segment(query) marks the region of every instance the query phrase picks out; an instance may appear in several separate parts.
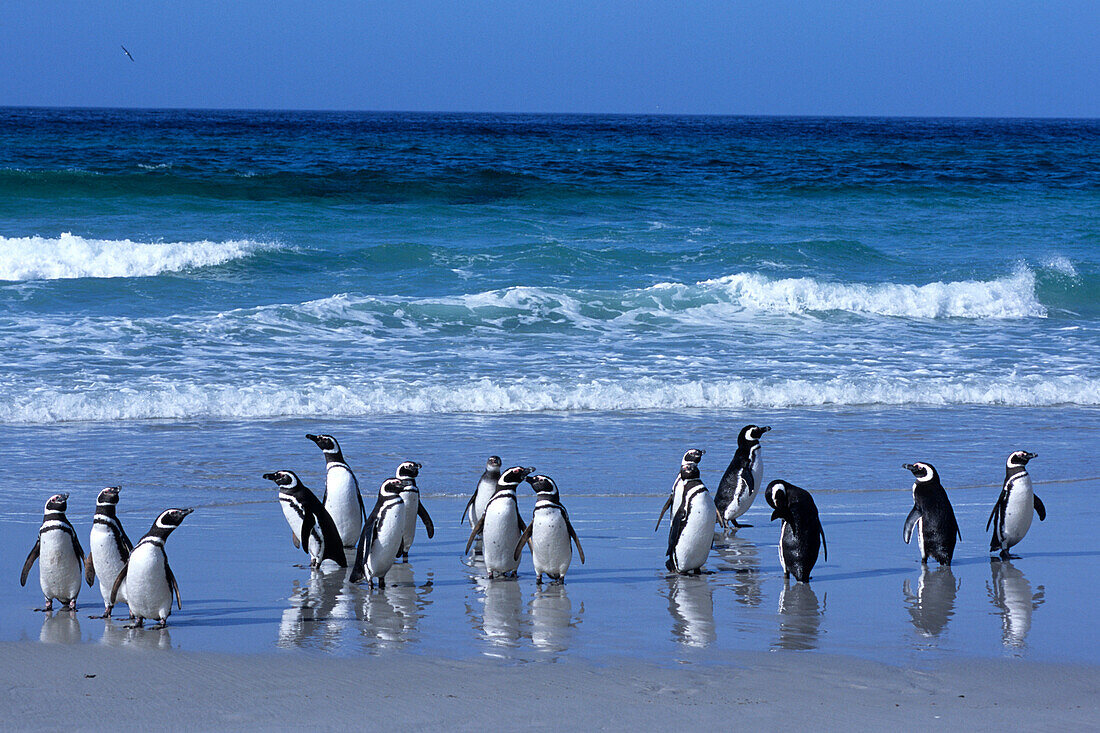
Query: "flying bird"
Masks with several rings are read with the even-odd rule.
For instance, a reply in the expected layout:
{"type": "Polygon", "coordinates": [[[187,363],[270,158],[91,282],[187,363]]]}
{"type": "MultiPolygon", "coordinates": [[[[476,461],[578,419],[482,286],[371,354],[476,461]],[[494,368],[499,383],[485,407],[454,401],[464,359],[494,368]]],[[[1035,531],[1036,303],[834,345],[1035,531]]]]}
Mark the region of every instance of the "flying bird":
{"type": "Polygon", "coordinates": [[[121,47],[124,52],[129,59],[133,62],[134,62],[134,58],[133,57],[130,53],[125,47],[125,46],[120,44],[121,47]]]}

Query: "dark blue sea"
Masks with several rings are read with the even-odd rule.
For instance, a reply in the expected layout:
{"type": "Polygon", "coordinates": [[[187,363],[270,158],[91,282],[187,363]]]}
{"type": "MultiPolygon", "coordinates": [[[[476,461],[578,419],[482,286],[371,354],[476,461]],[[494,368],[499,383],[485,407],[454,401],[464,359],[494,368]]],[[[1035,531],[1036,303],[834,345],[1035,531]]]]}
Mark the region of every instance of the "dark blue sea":
{"type": "MultiPolygon", "coordinates": [[[[671,658],[729,648],[814,648],[886,659],[1009,654],[1100,663],[1100,646],[1079,607],[1092,600],[1100,548],[1095,532],[1100,436],[1100,121],[1077,120],[859,119],[84,110],[0,108],[0,544],[7,579],[1,637],[45,636],[34,582],[20,592],[15,579],[51,492],[72,491],[70,517],[85,536],[99,488],[123,485],[122,518],[135,538],[168,504],[200,507],[171,541],[186,606],[173,617],[171,645],[195,648],[303,646],[348,652],[389,644],[430,653],[540,655],[549,632],[553,652],[671,658]],[[324,463],[305,432],[336,433],[368,494],[406,457],[425,464],[420,485],[441,530],[435,540],[419,539],[404,589],[407,602],[313,579],[292,547],[266,471],[291,467],[320,492],[324,463]],[[746,517],[755,525],[721,541],[703,579],[665,579],[662,536],[651,527],[686,447],[707,448],[702,479],[716,487],[742,424],[772,424],[764,445],[765,481],[782,477],[816,494],[831,552],[808,588],[783,587],[768,508],[760,501],[746,517]],[[461,507],[490,453],[555,476],[590,557],[548,601],[529,576],[510,586],[485,585],[462,561],[461,507]],[[917,550],[900,539],[912,481],[902,462],[934,462],[955,502],[964,540],[951,576],[921,574],[917,550]],[[1039,452],[1030,470],[1050,515],[1018,547],[1022,559],[1001,566],[988,560],[984,522],[998,493],[1009,451],[1039,452]],[[629,632],[616,625],[625,606],[647,621],[629,632]],[[326,608],[320,622],[301,609],[326,608]]],[[[74,638],[109,641],[102,624],[82,618],[74,638]]],[[[89,609],[99,604],[97,589],[84,588],[89,609]]]]}

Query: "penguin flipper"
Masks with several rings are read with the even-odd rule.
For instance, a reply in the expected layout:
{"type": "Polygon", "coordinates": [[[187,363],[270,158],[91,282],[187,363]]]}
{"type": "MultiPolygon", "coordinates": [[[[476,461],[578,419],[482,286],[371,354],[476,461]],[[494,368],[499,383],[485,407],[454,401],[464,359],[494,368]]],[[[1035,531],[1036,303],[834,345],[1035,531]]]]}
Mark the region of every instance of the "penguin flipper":
{"type": "Polygon", "coordinates": [[[516,518],[520,531],[523,532],[527,529],[527,526],[519,512],[518,503],[516,505],[516,518]]]}
{"type": "Polygon", "coordinates": [[[471,508],[472,508],[476,499],[477,492],[475,491],[471,496],[465,507],[462,518],[460,521],[465,522],[470,515],[471,508]]]}
{"type": "Polygon", "coordinates": [[[418,502],[418,506],[417,513],[425,528],[429,539],[433,538],[434,534],[434,525],[429,514],[424,506],[423,502],[418,502]]]}
{"type": "Polygon", "coordinates": [[[986,531],[989,531],[991,525],[998,511],[1004,507],[1007,501],[1007,491],[1003,489],[992,509],[986,525],[986,531]]]}
{"type": "Polygon", "coordinates": [[[1045,507],[1042,501],[1036,496],[1034,496],[1034,507],[1039,517],[1040,521],[1044,521],[1046,516],[1046,512],[1045,507]]]}
{"type": "Polygon", "coordinates": [[[171,569],[166,556],[165,557],[165,563],[166,579],[170,589],[175,595],[178,609],[182,611],[182,604],[178,584],[174,574],[171,569]]]}
{"type": "Polygon", "coordinates": [[[309,554],[309,542],[317,519],[313,513],[306,511],[303,519],[300,536],[301,547],[306,554],[309,554]]]}
{"type": "Polygon", "coordinates": [[[20,578],[20,582],[21,586],[25,586],[26,580],[30,570],[34,563],[38,558],[40,554],[40,538],[32,548],[23,566],[20,578]]]}
{"type": "Polygon", "coordinates": [[[85,559],[85,579],[89,587],[92,587],[95,577],[95,573],[92,554],[90,552],[85,559]]]}
{"type": "Polygon", "coordinates": [[[665,512],[671,509],[672,504],[673,500],[673,494],[670,494],[668,498],[662,508],[655,526],[654,531],[655,533],[659,528],[660,524],[663,519],[665,512]]]}
{"type": "Polygon", "coordinates": [[[465,550],[465,554],[469,554],[471,546],[472,546],[475,539],[483,530],[484,526],[485,516],[483,515],[478,521],[474,527],[469,537],[465,550]]]}
{"type": "Polygon", "coordinates": [[[567,529],[572,540],[576,545],[581,563],[585,564],[585,557],[584,552],[578,537],[568,517],[568,515],[563,512],[564,517],[567,529]]]}
{"type": "Polygon", "coordinates": [[[357,546],[355,562],[353,564],[353,568],[349,576],[349,581],[355,583],[361,582],[366,577],[365,566],[365,561],[366,555],[369,551],[368,547],[366,551],[363,551],[370,533],[370,529],[368,525],[364,523],[357,546]]]}
{"type": "Polygon", "coordinates": [[[681,535],[686,518],[686,513],[685,509],[682,505],[680,509],[674,516],[671,524],[666,552],[666,555],[670,558],[669,562],[672,562],[671,558],[674,555],[675,547],[678,542],[681,535]]]}
{"type": "Polygon", "coordinates": [[[129,555],[133,550],[133,544],[120,523],[118,524],[125,552],[121,553],[123,561],[129,559],[129,555]]]}
{"type": "Polygon", "coordinates": [[[83,565],[85,554],[82,547],[76,532],[71,526],[69,526],[73,550],[76,556],[78,564],[83,565]]]}
{"type": "Polygon", "coordinates": [[[530,539],[533,527],[533,523],[524,530],[519,539],[515,548],[513,558],[514,560],[519,561],[522,553],[522,548],[530,539]]]}
{"type": "Polygon", "coordinates": [[[301,545],[300,541],[297,535],[292,531],[292,543],[296,549],[300,549],[301,545]]]}
{"type": "Polygon", "coordinates": [[[823,554],[824,559],[827,563],[828,559],[827,552],[827,547],[825,535],[823,528],[819,526],[819,531],[822,542],[823,554]]]}
{"type": "Polygon", "coordinates": [[[118,575],[112,587],[110,595],[110,602],[112,606],[116,603],[117,597],[122,584],[124,581],[128,572],[128,561],[127,561],[118,575]]]}
{"type": "Polygon", "coordinates": [[[903,529],[903,537],[906,544],[909,544],[911,539],[912,533],[917,523],[921,517],[921,512],[915,504],[913,508],[909,513],[905,521],[903,529]]]}

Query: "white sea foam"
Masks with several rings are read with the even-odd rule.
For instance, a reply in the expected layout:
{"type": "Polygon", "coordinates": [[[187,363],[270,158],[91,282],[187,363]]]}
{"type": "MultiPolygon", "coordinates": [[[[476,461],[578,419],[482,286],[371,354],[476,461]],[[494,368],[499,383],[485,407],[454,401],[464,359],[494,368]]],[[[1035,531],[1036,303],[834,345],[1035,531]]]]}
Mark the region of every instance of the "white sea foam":
{"type": "Polygon", "coordinates": [[[834,406],[1100,406],[1100,380],[1068,376],[1049,378],[1008,376],[988,379],[884,379],[776,380],[760,383],[739,380],[681,381],[644,378],[627,381],[598,380],[561,383],[532,380],[503,381],[478,378],[454,383],[381,382],[286,385],[260,383],[233,385],[184,382],[110,388],[100,386],[74,392],[40,387],[0,400],[0,422],[43,424],[60,422],[162,419],[248,419],[299,416],[341,417],[398,414],[515,414],[551,411],[655,411],[693,409],[795,408],[834,406]]]}
{"type": "Polygon", "coordinates": [[[90,239],[63,232],[58,238],[30,237],[0,237],[0,280],[14,281],[66,279],[91,277],[106,278],[153,276],[163,273],[217,265],[245,257],[259,250],[273,248],[270,244],[241,240],[218,242],[206,241],[161,243],[90,239]]]}

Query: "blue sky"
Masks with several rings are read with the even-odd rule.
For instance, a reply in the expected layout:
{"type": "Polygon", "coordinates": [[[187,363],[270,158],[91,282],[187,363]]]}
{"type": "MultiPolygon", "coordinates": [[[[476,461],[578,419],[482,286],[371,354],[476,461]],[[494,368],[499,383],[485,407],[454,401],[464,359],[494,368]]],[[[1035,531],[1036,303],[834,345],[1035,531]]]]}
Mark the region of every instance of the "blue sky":
{"type": "Polygon", "coordinates": [[[501,2],[495,0],[370,2],[239,0],[228,2],[43,2],[0,2],[0,105],[257,108],[538,112],[588,112],[827,115],[1100,116],[1100,2],[889,2],[782,2],[571,1],[501,2]],[[125,58],[119,45],[125,44],[137,61],[125,58]]]}

